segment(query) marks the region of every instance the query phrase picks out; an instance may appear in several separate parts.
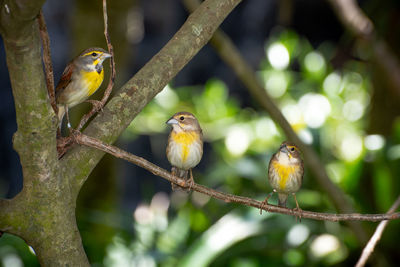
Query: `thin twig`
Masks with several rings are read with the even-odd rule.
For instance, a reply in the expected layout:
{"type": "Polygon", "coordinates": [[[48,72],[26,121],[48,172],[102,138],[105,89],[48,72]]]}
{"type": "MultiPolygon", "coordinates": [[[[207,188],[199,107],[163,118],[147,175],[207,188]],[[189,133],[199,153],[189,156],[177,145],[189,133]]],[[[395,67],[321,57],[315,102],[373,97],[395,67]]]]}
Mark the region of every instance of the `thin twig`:
{"type": "MultiPolygon", "coordinates": [[[[364,267],[369,258],[372,254],[376,245],[379,241],[380,240],[384,230],[386,227],[389,221],[383,221],[379,223],[379,224],[371,238],[368,242],[363,251],[356,265],[356,267],[364,267]]],[[[400,205],[400,196],[399,196],[390,208],[387,213],[388,214],[392,214],[400,205]]]]}
{"type": "Polygon", "coordinates": [[[39,29],[42,42],[43,52],[43,58],[45,73],[46,82],[48,93],[50,100],[50,102],[56,114],[57,114],[58,110],[56,103],[53,70],[51,58],[50,43],[48,32],[44,17],[42,10],[39,12],[38,19],[39,29]]]}
{"type": "MultiPolygon", "coordinates": [[[[354,211],[354,209],[341,189],[333,183],[327,174],[324,166],[315,152],[312,148],[302,142],[282,113],[268,94],[253,69],[245,60],[230,38],[222,30],[218,29],[214,34],[210,42],[216,52],[234,72],[241,81],[247,88],[255,100],[260,104],[263,109],[267,111],[273,120],[281,127],[288,139],[294,142],[301,149],[308,167],[311,171],[314,177],[320,185],[327,193],[338,211],[342,213],[348,213],[354,211]]],[[[349,222],[350,226],[356,235],[361,244],[367,242],[367,236],[362,227],[356,222],[349,222]]],[[[197,0],[182,0],[185,6],[191,12],[196,9],[200,2],[197,0]]]]}
{"type": "MultiPolygon", "coordinates": [[[[102,109],[105,105],[112,91],[114,84],[116,73],[115,68],[115,64],[113,47],[110,40],[108,29],[108,24],[107,5],[106,0],[103,0],[103,7],[104,29],[104,33],[107,44],[108,50],[111,55],[110,62],[110,66],[111,72],[109,81],[108,85],[100,102],[101,102],[101,107],[102,109]]],[[[94,104],[92,108],[88,113],[83,116],[77,128],[78,131],[82,129],[82,128],[93,115],[99,111],[98,107],[94,104]]]]}
{"type": "MultiPolygon", "coordinates": [[[[192,190],[205,194],[228,203],[237,203],[257,208],[258,210],[261,206],[262,202],[249,198],[221,192],[195,183],[192,185],[188,185],[185,180],[175,176],[169,172],[150,162],[145,159],[129,153],[114,146],[105,143],[97,139],[90,137],[79,132],[75,131],[74,134],[74,139],[78,144],[88,146],[110,154],[114,156],[128,161],[138,166],[143,168],[156,175],[180,186],[186,188],[190,186],[192,190]]],[[[265,204],[263,210],[271,212],[279,213],[293,216],[318,220],[331,221],[373,221],[391,220],[400,218],[400,212],[391,214],[360,214],[356,213],[346,214],[338,214],[320,213],[308,211],[298,211],[273,205],[265,204]]]]}

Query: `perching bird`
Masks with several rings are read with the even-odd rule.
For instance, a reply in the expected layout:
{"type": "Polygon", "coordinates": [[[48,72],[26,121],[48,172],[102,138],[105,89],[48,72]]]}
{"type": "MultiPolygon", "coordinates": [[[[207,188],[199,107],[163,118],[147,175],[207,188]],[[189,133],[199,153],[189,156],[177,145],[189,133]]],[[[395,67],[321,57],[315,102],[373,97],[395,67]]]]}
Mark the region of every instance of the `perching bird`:
{"type": "Polygon", "coordinates": [[[99,88],[103,81],[104,77],[104,72],[102,64],[105,59],[111,57],[111,55],[101,48],[90,48],[85,50],[78,56],[71,61],[66,67],[59,82],[58,83],[55,90],[57,107],[58,107],[58,115],[60,126],[64,115],[68,110],[70,108],[85,101],[90,96],[99,88]]]}
{"type": "Polygon", "coordinates": [[[277,192],[278,194],[278,205],[282,207],[286,207],[287,198],[289,194],[293,194],[296,204],[296,209],[300,211],[299,205],[297,201],[295,193],[299,190],[302,184],[304,169],[303,162],[300,156],[300,151],[297,146],[291,143],[285,141],[281,145],[279,149],[272,157],[269,163],[268,175],[268,179],[271,186],[273,188],[273,192],[268,195],[262,204],[268,204],[268,200],[272,193],[277,192]]]}
{"type": "MultiPolygon", "coordinates": [[[[171,133],[170,131],[166,152],[168,160],[172,166],[171,173],[186,180],[190,187],[194,184],[192,170],[201,160],[203,152],[203,139],[202,130],[197,120],[194,115],[188,112],[178,112],[171,117],[166,123],[172,126],[171,133]],[[188,180],[188,172],[190,172],[190,176],[188,180]]],[[[172,189],[174,190],[179,187],[172,183],[172,189]]]]}

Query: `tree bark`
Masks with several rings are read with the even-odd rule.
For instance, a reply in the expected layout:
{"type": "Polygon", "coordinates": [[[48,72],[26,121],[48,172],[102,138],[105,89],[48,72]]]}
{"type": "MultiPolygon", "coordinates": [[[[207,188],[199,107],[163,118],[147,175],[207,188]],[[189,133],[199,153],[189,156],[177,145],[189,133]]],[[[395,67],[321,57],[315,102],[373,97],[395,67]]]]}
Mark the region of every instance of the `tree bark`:
{"type": "MultiPolygon", "coordinates": [[[[23,191],[19,207],[25,214],[20,218],[27,222],[26,227],[20,236],[33,248],[37,256],[41,266],[90,266],[86,255],[82,245],[82,241],[77,226],[75,216],[75,200],[70,192],[68,186],[65,182],[64,185],[56,186],[51,186],[50,188],[40,187],[36,188],[28,195],[23,191]]],[[[61,178],[56,180],[62,180],[62,176],[58,176],[61,178]]]]}

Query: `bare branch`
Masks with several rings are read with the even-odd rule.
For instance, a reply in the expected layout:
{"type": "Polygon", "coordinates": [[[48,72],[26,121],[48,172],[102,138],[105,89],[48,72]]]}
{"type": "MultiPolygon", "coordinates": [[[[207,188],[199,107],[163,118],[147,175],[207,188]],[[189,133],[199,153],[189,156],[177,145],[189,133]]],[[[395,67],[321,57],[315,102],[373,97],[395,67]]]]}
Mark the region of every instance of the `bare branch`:
{"type": "MultiPolygon", "coordinates": [[[[79,144],[95,148],[119,158],[126,160],[138,166],[143,168],[156,175],[180,186],[185,188],[189,188],[185,180],[173,175],[169,172],[150,162],[145,159],[129,153],[114,146],[109,145],[99,140],[77,132],[74,132],[75,141],[79,144]]],[[[360,214],[356,213],[348,214],[338,214],[320,213],[308,211],[297,211],[273,205],[264,205],[264,210],[266,211],[284,214],[293,216],[318,220],[333,221],[374,221],[391,220],[400,218],[400,212],[391,214],[360,214]]],[[[221,192],[195,183],[191,187],[192,190],[205,194],[228,203],[237,203],[257,208],[261,208],[262,202],[249,198],[221,192]]]]}
{"type": "MultiPolygon", "coordinates": [[[[356,267],[364,267],[367,262],[369,258],[373,252],[376,245],[379,241],[380,240],[384,230],[386,227],[389,221],[383,221],[379,223],[379,224],[370,240],[369,240],[362,253],[359,260],[356,265],[356,267]]],[[[387,213],[388,214],[393,214],[393,213],[400,205],[400,195],[390,208],[387,213]]]]}
{"type": "Polygon", "coordinates": [[[57,115],[58,109],[56,102],[55,95],[54,79],[53,68],[51,58],[50,42],[46,24],[44,16],[42,10],[41,10],[39,14],[38,19],[39,29],[43,47],[43,59],[45,71],[46,82],[48,93],[50,99],[50,103],[54,110],[57,115]]]}
{"type": "MultiPolygon", "coordinates": [[[[101,109],[105,105],[112,91],[116,74],[115,68],[115,64],[113,47],[110,40],[108,29],[108,24],[107,5],[106,0],[103,0],[103,7],[104,29],[104,33],[107,44],[108,49],[109,53],[113,56],[110,59],[110,68],[111,72],[109,81],[108,85],[100,102],[101,102],[101,109]]],[[[99,108],[95,105],[94,104],[92,108],[88,113],[83,116],[77,128],[77,130],[81,130],[82,128],[87,122],[95,113],[99,111],[99,108]]]]}
{"type": "Polygon", "coordinates": [[[369,18],[365,15],[358,5],[356,1],[352,0],[328,0],[332,6],[338,17],[346,28],[352,32],[355,35],[362,38],[369,39],[371,38],[374,32],[374,28],[373,24],[369,18]]]}
{"type": "MultiPolygon", "coordinates": [[[[213,47],[218,54],[233,71],[247,88],[253,97],[269,114],[274,121],[281,127],[288,139],[297,144],[303,153],[307,165],[313,176],[329,196],[333,203],[340,212],[347,213],[354,211],[353,207],[339,187],[336,186],[328,176],[324,166],[315,152],[312,148],[302,142],[274,102],[268,94],[252,68],[242,56],[240,52],[235,46],[231,40],[222,30],[218,29],[214,34],[210,42],[213,47]]],[[[349,223],[361,243],[366,242],[367,238],[366,234],[358,223],[349,223]]],[[[199,4],[199,0],[183,0],[183,2],[190,11],[194,10],[199,4]]]]}

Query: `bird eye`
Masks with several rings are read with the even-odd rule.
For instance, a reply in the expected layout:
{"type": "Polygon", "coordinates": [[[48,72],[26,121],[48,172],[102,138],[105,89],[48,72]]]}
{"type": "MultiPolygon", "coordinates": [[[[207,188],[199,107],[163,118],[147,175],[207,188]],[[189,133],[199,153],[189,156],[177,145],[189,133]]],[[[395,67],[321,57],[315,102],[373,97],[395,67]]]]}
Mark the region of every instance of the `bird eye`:
{"type": "Polygon", "coordinates": [[[290,149],[291,152],[294,152],[295,150],[294,146],[293,148],[292,146],[290,149]]]}
{"type": "Polygon", "coordinates": [[[97,56],[97,54],[98,53],[94,52],[91,54],[93,57],[97,56]]]}
{"type": "Polygon", "coordinates": [[[184,116],[182,116],[179,118],[182,122],[184,120],[184,116]]]}

